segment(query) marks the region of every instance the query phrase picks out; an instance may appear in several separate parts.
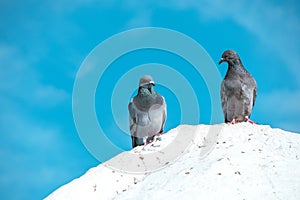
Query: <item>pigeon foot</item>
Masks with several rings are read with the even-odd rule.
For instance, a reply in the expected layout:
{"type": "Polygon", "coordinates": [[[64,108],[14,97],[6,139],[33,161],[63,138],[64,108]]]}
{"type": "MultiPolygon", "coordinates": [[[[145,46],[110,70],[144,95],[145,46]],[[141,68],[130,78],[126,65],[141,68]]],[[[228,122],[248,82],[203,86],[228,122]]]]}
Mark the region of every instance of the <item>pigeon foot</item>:
{"type": "Polygon", "coordinates": [[[248,116],[246,116],[247,121],[246,122],[253,124],[257,124],[257,123],[251,120],[250,120],[248,116]]]}
{"type": "Polygon", "coordinates": [[[153,146],[153,142],[156,141],[161,141],[161,136],[163,133],[164,132],[160,132],[156,134],[150,139],[149,140],[147,139],[144,144],[142,150],[145,150],[145,147],[150,144],[152,145],[150,146],[153,146]]]}
{"type": "Polygon", "coordinates": [[[235,117],[231,122],[227,122],[227,124],[237,124],[239,122],[235,120],[235,117]]]}

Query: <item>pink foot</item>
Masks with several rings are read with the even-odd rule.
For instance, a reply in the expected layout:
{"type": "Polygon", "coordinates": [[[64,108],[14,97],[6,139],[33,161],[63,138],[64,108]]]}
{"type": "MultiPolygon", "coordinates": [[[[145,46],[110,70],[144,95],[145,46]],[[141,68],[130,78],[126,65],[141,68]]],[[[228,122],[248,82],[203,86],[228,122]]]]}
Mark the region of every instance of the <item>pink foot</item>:
{"type": "Polygon", "coordinates": [[[252,124],[257,124],[257,123],[251,120],[250,120],[248,116],[246,116],[247,121],[245,122],[248,122],[252,124]]]}
{"type": "Polygon", "coordinates": [[[142,149],[140,150],[145,151],[145,147],[151,143],[149,142],[145,142],[142,149]]]}
{"type": "Polygon", "coordinates": [[[238,122],[234,119],[230,122],[227,123],[229,124],[237,124],[238,122]]]}
{"type": "Polygon", "coordinates": [[[150,146],[153,146],[153,142],[160,140],[159,141],[161,140],[160,136],[164,133],[162,132],[158,133],[153,137],[153,140],[149,141],[146,140],[144,144],[142,149],[145,150],[145,147],[150,144],[152,145],[150,146]]]}

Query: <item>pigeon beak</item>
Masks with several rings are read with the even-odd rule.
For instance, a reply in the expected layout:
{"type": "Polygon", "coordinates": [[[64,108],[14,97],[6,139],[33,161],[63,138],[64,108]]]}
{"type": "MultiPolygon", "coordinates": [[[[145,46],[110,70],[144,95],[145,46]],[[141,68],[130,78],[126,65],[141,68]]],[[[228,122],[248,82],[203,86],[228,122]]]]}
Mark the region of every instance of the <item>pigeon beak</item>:
{"type": "Polygon", "coordinates": [[[155,82],[153,81],[148,82],[153,85],[154,86],[155,86],[155,82]]]}
{"type": "Polygon", "coordinates": [[[220,64],[226,60],[223,58],[221,58],[218,64],[220,64]]]}

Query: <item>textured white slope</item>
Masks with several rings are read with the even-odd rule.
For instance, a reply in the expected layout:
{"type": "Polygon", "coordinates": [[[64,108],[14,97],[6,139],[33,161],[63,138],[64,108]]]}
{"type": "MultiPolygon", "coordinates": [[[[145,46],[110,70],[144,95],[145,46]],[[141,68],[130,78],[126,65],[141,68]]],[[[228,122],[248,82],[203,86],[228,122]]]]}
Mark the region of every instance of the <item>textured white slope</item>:
{"type": "Polygon", "coordinates": [[[104,164],[114,166],[119,162],[124,166],[132,166],[128,168],[124,167],[123,171],[114,170],[101,165],[90,170],[83,176],[60,188],[46,198],[49,199],[176,199],[294,199],[300,199],[300,135],[261,125],[252,125],[247,122],[235,125],[227,125],[223,124],[211,126],[207,125],[190,126],[182,125],[161,136],[161,141],[157,141],[152,145],[148,145],[143,149],[139,147],[129,153],[121,154],[104,164]],[[155,152],[169,155],[166,157],[162,156],[153,160],[129,158],[128,155],[136,155],[143,158],[155,152]],[[129,169],[136,169],[133,165],[139,166],[143,170],[136,174],[124,172],[129,169]],[[178,147],[174,154],[168,154],[169,148],[172,144],[178,147]],[[173,157],[169,161],[168,157],[173,157]]]}

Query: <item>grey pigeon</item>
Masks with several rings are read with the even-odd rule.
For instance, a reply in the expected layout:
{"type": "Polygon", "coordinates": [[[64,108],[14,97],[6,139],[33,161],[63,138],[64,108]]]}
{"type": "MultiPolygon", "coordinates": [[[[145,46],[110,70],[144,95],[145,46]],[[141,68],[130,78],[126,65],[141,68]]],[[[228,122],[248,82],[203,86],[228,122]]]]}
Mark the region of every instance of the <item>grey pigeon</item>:
{"type": "Polygon", "coordinates": [[[219,63],[226,62],[228,63],[228,69],[225,77],[221,85],[221,97],[223,113],[224,113],[225,123],[235,123],[247,121],[253,123],[255,123],[249,119],[256,99],[257,93],[257,85],[255,79],[251,75],[244,67],[239,56],[235,51],[231,50],[226,50],[222,55],[222,57],[219,63]]]}
{"type": "Polygon", "coordinates": [[[132,140],[132,146],[133,148],[137,146],[144,145],[152,141],[155,135],[163,133],[163,130],[166,118],[166,105],[164,97],[158,94],[154,89],[155,84],[151,76],[145,75],[140,79],[139,84],[138,94],[132,99],[128,106],[129,114],[130,131],[132,140]]]}

